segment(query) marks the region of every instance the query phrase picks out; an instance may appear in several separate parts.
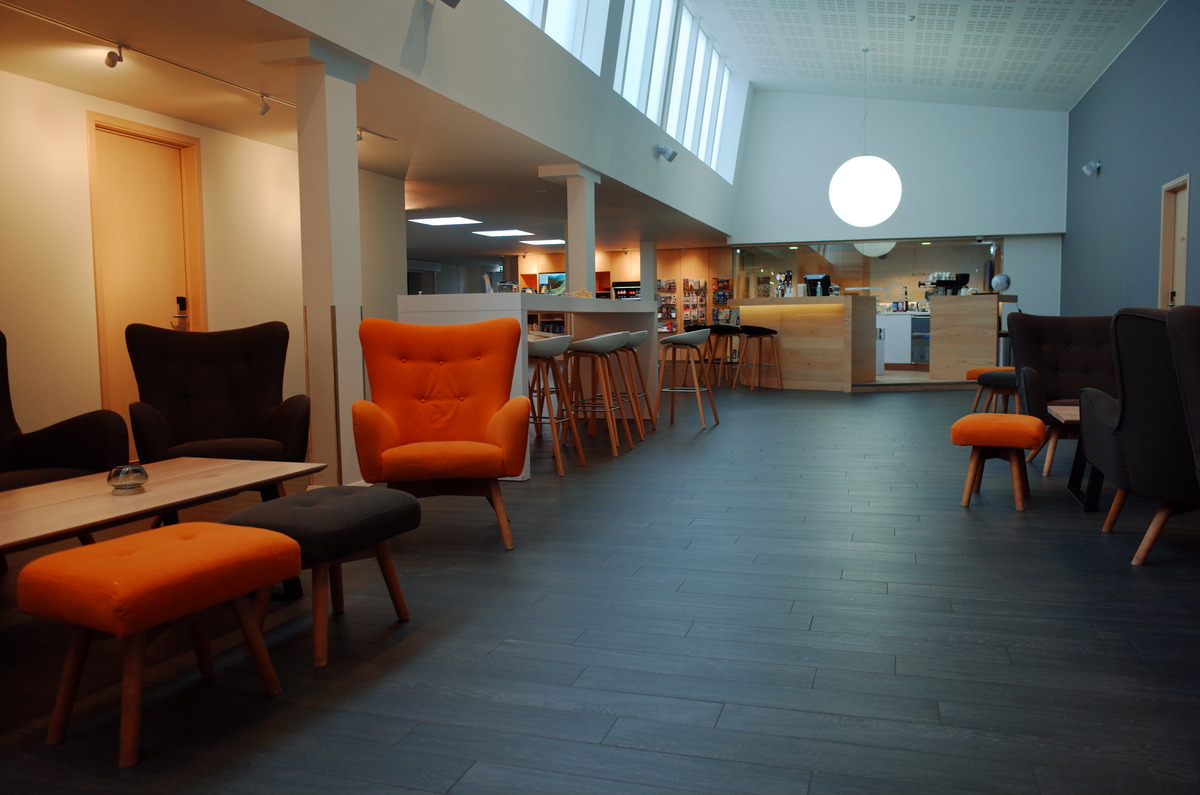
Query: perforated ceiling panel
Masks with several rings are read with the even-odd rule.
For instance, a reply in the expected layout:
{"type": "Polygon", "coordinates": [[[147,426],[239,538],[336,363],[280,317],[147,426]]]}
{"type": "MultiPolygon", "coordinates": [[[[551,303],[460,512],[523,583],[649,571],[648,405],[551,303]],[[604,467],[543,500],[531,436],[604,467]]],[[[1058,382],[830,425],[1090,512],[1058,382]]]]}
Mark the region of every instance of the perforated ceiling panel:
{"type": "Polygon", "coordinates": [[[965,2],[908,2],[904,0],[691,0],[692,6],[734,67],[759,88],[837,95],[862,96],[866,69],[866,90],[869,97],[1068,111],[1160,7],[1164,0],[969,0],[965,2]]]}

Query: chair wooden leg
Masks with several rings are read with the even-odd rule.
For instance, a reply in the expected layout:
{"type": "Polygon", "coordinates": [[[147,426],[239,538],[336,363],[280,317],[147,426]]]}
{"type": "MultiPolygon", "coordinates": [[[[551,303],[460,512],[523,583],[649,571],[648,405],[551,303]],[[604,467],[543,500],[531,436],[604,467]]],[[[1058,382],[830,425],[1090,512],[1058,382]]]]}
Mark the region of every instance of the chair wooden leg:
{"type": "Polygon", "coordinates": [[[1029,451],[1026,457],[1026,462],[1030,464],[1044,448],[1049,438],[1049,433],[1047,432],[1042,441],[1038,446],[1029,451]]]}
{"type": "Polygon", "coordinates": [[[318,668],[327,666],[328,660],[328,643],[330,598],[329,563],[313,563],[312,570],[313,629],[312,633],[313,665],[318,668]]]}
{"type": "Polygon", "coordinates": [[[984,390],[983,386],[977,386],[977,388],[971,408],[971,413],[976,413],[984,390]]]}
{"type": "Polygon", "coordinates": [[[398,620],[405,621],[410,620],[410,614],[398,578],[387,542],[379,542],[374,548],[376,559],[397,616],[398,620]]]}
{"type": "Polygon", "coordinates": [[[1030,493],[1023,451],[1016,448],[1009,448],[1007,456],[1009,461],[1014,497],[1015,508],[1019,511],[1024,511],[1026,507],[1026,498],[1030,493]]]}
{"type": "Polygon", "coordinates": [[[1118,489],[1115,495],[1101,531],[1107,533],[1113,532],[1116,523],[1123,509],[1127,496],[1127,492],[1123,489],[1118,489]]]}
{"type": "Polygon", "coordinates": [[[983,464],[983,455],[982,448],[976,446],[971,449],[961,503],[962,507],[969,507],[972,493],[977,490],[977,483],[982,472],[983,464]]]}
{"type": "MultiPolygon", "coordinates": [[[[707,394],[708,400],[713,417],[713,422],[714,426],[719,424],[719,417],[715,401],[713,385],[710,383],[706,383],[702,385],[707,394]]],[[[703,410],[701,410],[702,428],[703,426],[703,410]]]]}
{"type": "Polygon", "coordinates": [[[1049,437],[1046,450],[1046,457],[1043,469],[1043,476],[1049,476],[1051,471],[1052,466],[1058,441],[1061,435],[1061,427],[1057,425],[1050,428],[1049,437]]]}
{"type": "Polygon", "coordinates": [[[697,360],[689,356],[688,365],[688,372],[691,377],[700,420],[702,428],[707,427],[700,388],[701,388],[703,369],[697,366],[697,360]]]}
{"type": "Polygon", "coordinates": [[[146,633],[142,632],[126,638],[123,645],[123,671],[119,739],[118,765],[123,768],[135,766],[138,762],[141,715],[141,705],[144,685],[145,653],[148,638],[146,633]]]}
{"type": "Polygon", "coordinates": [[[1174,514],[1174,507],[1166,503],[1162,503],[1156,512],[1131,562],[1135,566],[1141,566],[1144,562],[1169,518],[1174,514]]]}
{"type": "Polygon", "coordinates": [[[215,669],[208,630],[206,622],[202,620],[197,620],[190,623],[189,628],[198,667],[202,678],[211,680],[215,675],[215,669]]]}
{"type": "Polygon", "coordinates": [[[72,632],[46,739],[46,745],[51,746],[59,744],[65,736],[79,687],[91,642],[96,633],[85,627],[75,626],[72,632]]]}
{"type": "Polygon", "coordinates": [[[509,522],[498,481],[490,479],[487,483],[487,494],[485,495],[496,514],[500,529],[502,539],[506,550],[513,550],[515,546],[509,522]]]}

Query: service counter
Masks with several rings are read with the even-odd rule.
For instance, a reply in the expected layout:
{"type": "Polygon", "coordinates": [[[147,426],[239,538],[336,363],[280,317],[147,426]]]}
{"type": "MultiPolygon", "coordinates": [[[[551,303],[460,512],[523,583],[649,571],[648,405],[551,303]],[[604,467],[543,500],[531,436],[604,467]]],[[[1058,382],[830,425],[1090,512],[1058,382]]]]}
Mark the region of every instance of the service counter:
{"type": "Polygon", "coordinates": [[[778,329],[777,340],[783,388],[851,392],[853,384],[875,382],[876,368],[875,345],[876,300],[871,296],[836,296],[791,298],[742,299],[730,301],[730,306],[739,308],[740,323],[778,329]]]}

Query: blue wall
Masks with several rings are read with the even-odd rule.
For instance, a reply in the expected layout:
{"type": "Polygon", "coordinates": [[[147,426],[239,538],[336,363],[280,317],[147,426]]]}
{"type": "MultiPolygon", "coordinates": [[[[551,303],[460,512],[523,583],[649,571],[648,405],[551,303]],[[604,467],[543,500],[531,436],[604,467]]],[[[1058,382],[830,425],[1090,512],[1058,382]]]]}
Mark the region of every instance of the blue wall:
{"type": "Polygon", "coordinates": [[[1156,306],[1162,185],[1190,172],[1189,245],[1187,268],[1187,303],[1200,303],[1200,197],[1195,189],[1200,182],[1200,3],[1195,0],[1169,0],[1071,112],[1069,119],[1066,235],[1063,242],[1062,311],[1064,315],[1108,314],[1124,306],[1156,306]],[[1087,177],[1080,168],[1091,160],[1103,161],[1099,176],[1087,177]]]}

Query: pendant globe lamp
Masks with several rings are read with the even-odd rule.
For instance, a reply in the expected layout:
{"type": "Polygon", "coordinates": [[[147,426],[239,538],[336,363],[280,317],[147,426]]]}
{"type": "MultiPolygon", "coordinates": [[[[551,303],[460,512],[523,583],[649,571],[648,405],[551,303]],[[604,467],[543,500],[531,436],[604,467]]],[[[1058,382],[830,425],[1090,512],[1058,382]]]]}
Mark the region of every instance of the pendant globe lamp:
{"type": "Polygon", "coordinates": [[[883,158],[866,154],[865,131],[866,122],[867,58],[868,49],[864,47],[864,111],[860,134],[864,154],[849,159],[836,170],[829,184],[829,198],[831,206],[837,216],[848,224],[862,228],[875,226],[890,218],[899,205],[902,193],[901,179],[895,168],[883,158]]]}

